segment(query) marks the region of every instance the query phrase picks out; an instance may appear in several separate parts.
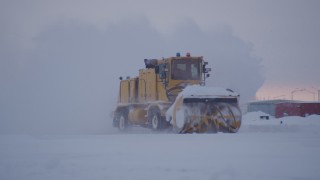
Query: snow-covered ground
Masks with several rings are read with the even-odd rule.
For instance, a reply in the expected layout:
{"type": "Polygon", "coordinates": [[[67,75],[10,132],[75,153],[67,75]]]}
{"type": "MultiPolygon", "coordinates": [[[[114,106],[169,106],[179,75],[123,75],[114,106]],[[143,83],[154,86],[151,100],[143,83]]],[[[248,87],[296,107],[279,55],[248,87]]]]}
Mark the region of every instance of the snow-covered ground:
{"type": "Polygon", "coordinates": [[[260,113],[250,113],[243,116],[243,123],[239,132],[235,134],[170,134],[161,133],[155,134],[146,130],[122,134],[111,132],[109,134],[95,135],[0,135],[0,180],[86,180],[90,179],[99,180],[130,180],[136,179],[155,180],[199,179],[216,180],[254,180],[258,179],[287,180],[312,180],[320,179],[320,116],[310,116],[305,118],[297,117],[288,117],[279,119],[259,120],[260,113]]]}

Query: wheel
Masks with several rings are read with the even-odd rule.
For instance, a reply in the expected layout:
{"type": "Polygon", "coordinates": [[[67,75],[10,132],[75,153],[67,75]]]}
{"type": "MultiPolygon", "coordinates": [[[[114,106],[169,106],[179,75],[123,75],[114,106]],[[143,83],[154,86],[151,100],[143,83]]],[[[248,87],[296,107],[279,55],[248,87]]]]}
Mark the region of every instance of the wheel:
{"type": "Polygon", "coordinates": [[[125,111],[120,111],[117,116],[118,126],[119,131],[124,131],[126,130],[128,126],[128,122],[127,113],[123,112],[125,111]]]}
{"type": "Polygon", "coordinates": [[[149,113],[148,114],[148,123],[150,128],[155,131],[162,129],[163,125],[163,121],[160,114],[160,110],[156,109],[151,109],[149,113]]]}

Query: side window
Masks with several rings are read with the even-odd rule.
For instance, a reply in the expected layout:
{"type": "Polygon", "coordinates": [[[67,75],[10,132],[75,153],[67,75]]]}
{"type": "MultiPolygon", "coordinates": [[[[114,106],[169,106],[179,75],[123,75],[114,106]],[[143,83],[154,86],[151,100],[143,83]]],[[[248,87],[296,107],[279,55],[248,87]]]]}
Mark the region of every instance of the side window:
{"type": "Polygon", "coordinates": [[[198,64],[191,64],[191,73],[192,79],[198,79],[199,77],[199,68],[198,64]]]}
{"type": "Polygon", "coordinates": [[[185,64],[177,64],[177,70],[184,71],[186,71],[187,67],[187,65],[185,64]]]}
{"type": "Polygon", "coordinates": [[[173,66],[172,75],[172,79],[177,79],[182,80],[186,78],[188,76],[186,76],[188,69],[188,67],[186,63],[181,63],[175,62],[173,66]]]}
{"type": "Polygon", "coordinates": [[[160,79],[165,79],[166,77],[166,73],[165,68],[166,70],[166,64],[160,64],[159,67],[159,75],[160,79]]]}

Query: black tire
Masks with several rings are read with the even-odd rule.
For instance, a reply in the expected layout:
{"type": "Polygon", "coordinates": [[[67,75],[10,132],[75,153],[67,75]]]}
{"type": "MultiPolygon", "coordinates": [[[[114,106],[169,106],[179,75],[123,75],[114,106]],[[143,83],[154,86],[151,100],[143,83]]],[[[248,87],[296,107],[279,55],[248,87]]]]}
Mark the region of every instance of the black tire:
{"type": "Polygon", "coordinates": [[[160,110],[155,108],[150,110],[149,111],[148,116],[148,120],[149,128],[150,128],[155,131],[159,131],[159,130],[163,129],[164,123],[163,119],[160,114],[160,110]]]}

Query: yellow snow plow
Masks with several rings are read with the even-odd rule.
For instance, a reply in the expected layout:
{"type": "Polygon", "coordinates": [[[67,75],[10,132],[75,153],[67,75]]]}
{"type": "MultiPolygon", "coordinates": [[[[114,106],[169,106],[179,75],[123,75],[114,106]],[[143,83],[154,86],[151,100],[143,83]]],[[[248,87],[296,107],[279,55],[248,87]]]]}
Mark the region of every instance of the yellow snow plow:
{"type": "Polygon", "coordinates": [[[208,63],[204,61],[202,56],[196,57],[192,57],[188,52],[186,56],[181,56],[177,52],[177,56],[168,58],[158,59],[144,59],[146,69],[139,69],[139,75],[133,78],[127,77],[126,79],[120,78],[119,94],[117,106],[114,112],[113,125],[121,131],[125,131],[129,126],[141,126],[150,128],[155,131],[166,129],[171,129],[175,132],[180,133],[194,133],[192,132],[203,133],[228,132],[233,133],[237,132],[241,124],[241,113],[238,103],[238,94],[229,89],[205,87],[205,79],[209,77],[208,73],[211,69],[205,67],[208,63]]]}

